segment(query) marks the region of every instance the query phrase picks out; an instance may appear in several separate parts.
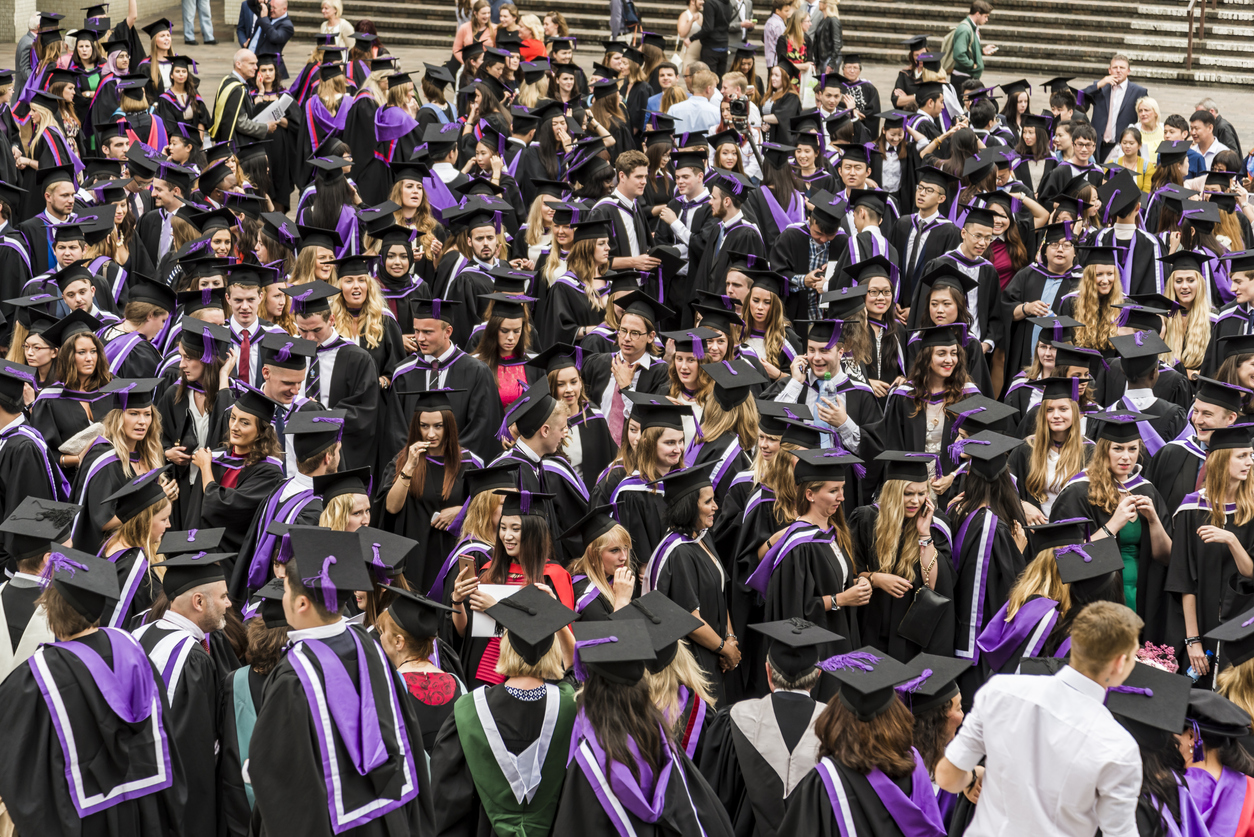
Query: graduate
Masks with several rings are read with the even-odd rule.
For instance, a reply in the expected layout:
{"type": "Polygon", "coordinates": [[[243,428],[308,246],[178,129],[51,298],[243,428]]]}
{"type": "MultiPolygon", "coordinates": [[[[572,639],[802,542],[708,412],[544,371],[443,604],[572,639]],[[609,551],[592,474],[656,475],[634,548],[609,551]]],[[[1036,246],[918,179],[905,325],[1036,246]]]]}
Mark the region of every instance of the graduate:
{"type": "Polygon", "coordinates": [[[1016,373],[1030,364],[1039,337],[1043,332],[1041,326],[1033,322],[1033,318],[1050,316],[1059,309],[1062,299],[1074,291],[1079,279],[1079,271],[1075,264],[1075,252],[1071,238],[1071,222],[1061,222],[1044,227],[1042,259],[1035,260],[1017,272],[1001,292],[1001,302],[1007,313],[1003,316],[1008,324],[1007,368],[1016,373]]]}
{"type": "Polygon", "coordinates": [[[765,837],[778,834],[791,793],[817,763],[820,743],[813,729],[825,706],[811,696],[823,672],[816,666],[821,656],[819,647],[832,647],[842,637],[798,617],[787,620],[750,625],[750,629],[765,636],[770,645],[764,665],[771,693],[762,698],[741,701],[718,713],[706,734],[706,745],[698,766],[732,819],[735,833],[765,837]]]}
{"type": "Polygon", "coordinates": [[[27,422],[23,408],[23,388],[35,379],[35,368],[7,361],[0,361],[0,513],[7,517],[28,497],[58,501],[68,499],[70,488],[59,468],[53,461],[47,444],[38,430],[27,422]]]}
{"type": "Polygon", "coordinates": [[[1151,417],[1138,424],[1147,455],[1152,458],[1169,440],[1175,439],[1187,425],[1187,413],[1182,407],[1158,396],[1153,389],[1159,377],[1159,354],[1170,350],[1156,331],[1138,331],[1131,334],[1110,337],[1110,343],[1119,355],[1121,369],[1127,380],[1126,389],[1122,397],[1112,403],[1109,407],[1140,412],[1151,417]]]}
{"type": "Polygon", "coordinates": [[[209,652],[210,634],[224,629],[229,602],[222,562],[227,555],[196,553],[165,557],[160,566],[164,569],[161,588],[167,608],[161,617],[138,628],[134,634],[162,678],[169,701],[169,722],[172,728],[172,740],[190,789],[183,827],[189,837],[213,837],[218,834],[219,801],[216,792],[215,774],[220,736],[218,709],[219,680],[217,666],[209,652]]]}
{"type": "Polygon", "coordinates": [[[122,484],[121,488],[103,499],[113,510],[113,517],[118,524],[98,552],[114,564],[121,593],[102,621],[109,627],[132,628],[135,621],[150,609],[160,592],[160,580],[151,567],[158,559],[158,546],[169,527],[171,504],[165,489],[168,478],[164,467],[154,469],[122,484]]]}
{"type": "Polygon", "coordinates": [[[0,585],[0,630],[7,630],[7,634],[0,634],[0,680],[30,657],[40,644],[54,642],[55,638],[50,629],[46,610],[36,603],[45,587],[40,573],[50,552],[58,549],[69,539],[74,518],[81,508],[76,505],[28,497],[0,524],[0,532],[6,543],[6,553],[14,563],[15,571],[12,577],[0,585]]]}
{"type": "Polygon", "coordinates": [[[758,417],[752,396],[755,388],[767,382],[769,378],[757,372],[744,357],[733,361],[713,362],[702,365],[702,371],[713,380],[713,387],[704,402],[700,438],[695,438],[684,454],[685,467],[712,465],[711,478],[717,500],[722,504],[736,475],[748,469],[751,461],[747,453],[755,445],[758,417]]]}
{"type": "MultiPolygon", "coordinates": [[[[953,738],[964,716],[958,680],[971,667],[966,660],[921,653],[907,663],[912,678],[894,687],[900,699],[907,707],[914,718],[913,742],[920,759],[934,783],[934,771],[947,745],[953,738]]],[[[969,799],[937,789],[938,806],[950,833],[960,834],[973,812],[969,799]]]]}
{"type": "Polygon", "coordinates": [[[268,679],[251,741],[248,771],[256,798],[253,832],[261,835],[289,833],[375,835],[429,832],[434,801],[422,748],[421,730],[412,702],[398,693],[399,684],[382,649],[362,628],[350,625],[338,612],[356,590],[368,590],[372,585],[359,539],[354,533],[296,529],[291,533],[293,557],[287,566],[283,604],[292,646],[268,679]],[[315,709],[330,701],[348,712],[330,714],[315,709]]]}
{"type": "Polygon", "coordinates": [[[612,507],[608,505],[599,505],[590,509],[588,513],[570,529],[560,535],[560,540],[570,543],[570,551],[578,556],[570,567],[576,610],[581,620],[600,621],[611,618],[612,614],[632,603],[636,577],[630,565],[631,539],[627,532],[610,514],[612,507]]]}
{"type": "Polygon", "coordinates": [[[912,744],[913,717],[894,689],[912,678],[912,669],[869,646],[855,652],[819,662],[820,667],[831,671],[841,682],[839,697],[830,701],[813,726],[819,743],[817,768],[800,781],[791,795],[778,834],[872,834],[881,837],[941,837],[946,833],[926,766],[912,744]]]}
{"type": "Polygon", "coordinates": [[[176,309],[176,295],[168,286],[131,272],[125,281],[128,295],[122,321],[100,333],[105,343],[105,358],[114,376],[133,379],[151,377],[157,374],[162,359],[160,351],[152,344],[165,329],[169,317],[176,309]]]}
{"type": "Polygon", "coordinates": [[[374,467],[379,441],[378,428],[383,415],[378,372],[369,351],[341,338],[335,331],[330,299],[340,293],[335,287],[318,279],[309,283],[287,287],[282,290],[290,296],[297,326],[304,337],[318,344],[317,353],[307,369],[303,393],[305,397],[317,401],[328,408],[346,410],[343,440],[342,459],[346,468],[374,467]]]}
{"type": "Polygon", "coordinates": [[[598,478],[614,458],[616,451],[606,418],[589,400],[580,371],[580,366],[584,353],[582,349],[568,344],[557,343],[528,360],[528,364],[545,372],[550,393],[567,407],[567,433],[559,452],[570,463],[570,467],[579,475],[589,492],[595,487],[598,478]]]}
{"type": "Polygon", "coordinates": [[[1254,825],[1254,809],[1250,801],[1254,793],[1254,779],[1250,775],[1250,757],[1237,741],[1247,735],[1250,727],[1250,715],[1230,700],[1214,692],[1199,688],[1190,689],[1187,718],[1190,723],[1183,736],[1185,745],[1191,745],[1191,760],[1185,775],[1189,791],[1211,835],[1228,834],[1238,835],[1247,834],[1254,825]]]}
{"type": "Polygon", "coordinates": [[[46,835],[91,834],[119,836],[162,837],[182,828],[190,788],[173,741],[174,729],[164,683],[138,641],[124,631],[98,627],[121,594],[114,568],[107,560],[61,546],[50,557],[42,575],[49,582],[39,600],[57,642],[44,645],[0,684],[0,721],[7,733],[0,738],[0,792],[18,833],[46,835]]]}
{"type": "Polygon", "coordinates": [[[633,453],[634,465],[630,473],[625,467],[621,472],[613,467],[607,472],[609,479],[618,479],[617,485],[604,487],[615,518],[627,531],[632,541],[634,568],[644,565],[665,536],[664,512],[666,507],[665,486],[659,479],[675,468],[681,468],[684,449],[684,417],[692,415],[692,406],[650,401],[642,394],[634,398],[632,412],[623,436],[625,445],[629,445],[632,425],[638,425],[639,433],[633,453]]]}
{"type": "Polygon", "coordinates": [[[437,832],[450,835],[550,833],[566,773],[570,738],[576,715],[573,687],[564,680],[563,642],[556,641],[558,633],[569,637],[567,627],[578,615],[532,584],[485,611],[504,628],[496,670],[506,678],[497,685],[483,686],[458,699],[448,720],[440,727],[431,758],[437,832]]]}
{"type": "Polygon", "coordinates": [[[728,837],[733,833],[727,813],[694,764],[669,737],[662,713],[653,703],[643,678],[646,664],[656,658],[646,627],[639,619],[581,623],[573,627],[575,638],[575,676],[585,683],[580,695],[565,780],[553,826],[553,834],[584,832],[589,834],[632,833],[644,837],[673,833],[728,837]]]}

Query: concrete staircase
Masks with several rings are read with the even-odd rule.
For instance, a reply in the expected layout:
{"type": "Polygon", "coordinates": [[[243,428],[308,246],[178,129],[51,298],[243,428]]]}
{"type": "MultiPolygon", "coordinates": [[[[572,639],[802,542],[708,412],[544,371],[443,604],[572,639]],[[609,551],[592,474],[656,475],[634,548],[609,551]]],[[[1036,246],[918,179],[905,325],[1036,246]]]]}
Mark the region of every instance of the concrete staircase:
{"type": "MultiPolygon", "coordinates": [[[[1122,52],[1132,60],[1135,77],[1201,85],[1249,85],[1254,79],[1254,0],[1209,0],[1204,41],[1195,30],[1192,71],[1185,68],[1188,27],[1187,1],[1175,0],[1126,6],[1101,0],[994,0],[994,13],[982,32],[983,41],[999,45],[999,52],[985,59],[989,72],[1021,74],[1035,81],[1055,75],[1072,75],[1084,80],[1103,76],[1111,53],[1122,52]]],[[[947,31],[966,14],[970,0],[842,0],[841,11],[845,51],[861,53],[871,63],[901,64],[905,56],[900,41],[908,35],[929,34],[929,45],[938,51],[947,31]]],[[[388,0],[345,0],[345,17],[352,22],[365,17],[373,20],[387,44],[448,49],[456,29],[453,0],[411,3],[388,0]]],[[[608,38],[608,4],[565,0],[548,0],[542,6],[520,3],[524,11],[560,10],[583,45],[579,50],[590,56],[599,53],[598,43],[608,38]]],[[[638,0],[635,4],[648,30],[673,36],[681,3],[638,0]]],[[[312,35],[321,20],[318,0],[291,0],[290,9],[300,42],[312,35]]],[[[770,6],[759,1],[756,17],[763,25],[770,6]]]]}

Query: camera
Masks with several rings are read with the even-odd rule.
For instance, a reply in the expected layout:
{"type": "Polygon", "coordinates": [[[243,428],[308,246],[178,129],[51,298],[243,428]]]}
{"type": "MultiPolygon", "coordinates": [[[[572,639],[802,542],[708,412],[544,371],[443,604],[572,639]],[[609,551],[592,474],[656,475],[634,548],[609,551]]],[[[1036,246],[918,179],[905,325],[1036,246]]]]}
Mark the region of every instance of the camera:
{"type": "Polygon", "coordinates": [[[747,98],[743,97],[738,97],[729,99],[729,113],[734,118],[747,118],[749,111],[747,98]]]}

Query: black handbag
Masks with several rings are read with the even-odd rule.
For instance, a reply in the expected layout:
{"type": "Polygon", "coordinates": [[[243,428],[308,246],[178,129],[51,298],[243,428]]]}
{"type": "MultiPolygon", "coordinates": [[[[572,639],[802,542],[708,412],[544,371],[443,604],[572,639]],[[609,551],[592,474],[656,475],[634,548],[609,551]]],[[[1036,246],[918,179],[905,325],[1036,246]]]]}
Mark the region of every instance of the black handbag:
{"type": "Polygon", "coordinates": [[[897,632],[899,636],[923,648],[927,647],[942,616],[952,600],[939,594],[924,584],[915,591],[914,599],[901,620],[897,632]]]}

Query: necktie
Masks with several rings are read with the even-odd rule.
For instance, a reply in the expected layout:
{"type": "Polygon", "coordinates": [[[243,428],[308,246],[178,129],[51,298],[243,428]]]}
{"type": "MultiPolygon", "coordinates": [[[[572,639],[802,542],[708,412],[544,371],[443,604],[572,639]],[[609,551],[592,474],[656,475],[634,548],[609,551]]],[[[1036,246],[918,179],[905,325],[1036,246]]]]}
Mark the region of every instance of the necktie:
{"type": "Polygon", "coordinates": [[[293,404],[292,408],[283,407],[275,410],[274,419],[274,423],[278,438],[280,448],[285,451],[285,417],[289,409],[295,409],[293,404]]]}
{"type": "Polygon", "coordinates": [[[439,388],[439,384],[440,362],[438,358],[430,363],[428,374],[427,387],[428,390],[439,388]]]}
{"type": "Polygon", "coordinates": [[[322,401],[320,386],[320,358],[321,354],[339,347],[344,341],[337,339],[329,345],[317,347],[315,356],[311,361],[307,375],[305,391],[307,398],[322,401]]]}
{"type": "Polygon", "coordinates": [[[721,250],[726,233],[726,227],[720,222],[716,244],[714,249],[716,253],[721,250]]]}
{"type": "Polygon", "coordinates": [[[1114,141],[1114,133],[1117,114],[1115,108],[1115,98],[1117,90],[1117,85],[1112,85],[1110,89],[1108,121],[1104,133],[1103,140],[1108,143],[1114,141]]]}
{"type": "Polygon", "coordinates": [[[203,648],[207,654],[210,653],[210,648],[208,635],[207,634],[200,639],[200,643],[203,648]]]}
{"type": "Polygon", "coordinates": [[[641,254],[647,253],[649,246],[649,235],[647,226],[643,218],[639,207],[637,203],[633,202],[632,207],[632,216],[639,250],[641,254]]]}
{"type": "Polygon", "coordinates": [[[1247,320],[1244,333],[1247,334],[1254,333],[1254,308],[1252,308],[1247,311],[1247,320]]]}
{"type": "Polygon", "coordinates": [[[608,422],[610,431],[616,445],[621,445],[624,424],[625,404],[617,383],[616,382],[612,394],[608,422]]]}
{"type": "Polygon", "coordinates": [[[1195,491],[1201,490],[1204,486],[1206,474],[1206,467],[1205,460],[1202,460],[1202,463],[1199,467],[1197,477],[1195,481],[1195,491]]]}
{"type": "Polygon", "coordinates": [[[250,331],[244,330],[240,343],[240,350],[237,371],[237,376],[250,384],[252,383],[249,378],[251,339],[250,331]]]}
{"type": "Polygon", "coordinates": [[[681,210],[679,217],[682,223],[686,226],[688,225],[688,216],[690,211],[700,205],[705,202],[696,200],[692,201],[684,201],[680,200],[681,210]]]}
{"type": "Polygon", "coordinates": [[[918,280],[920,271],[917,263],[922,244],[930,226],[927,222],[922,222],[916,218],[915,222],[916,235],[910,251],[907,266],[911,279],[911,292],[918,280]]]}

